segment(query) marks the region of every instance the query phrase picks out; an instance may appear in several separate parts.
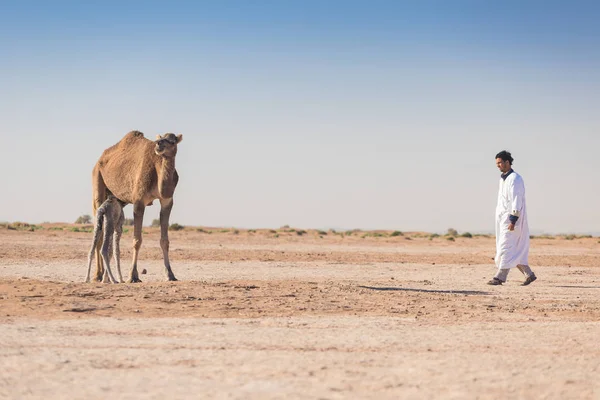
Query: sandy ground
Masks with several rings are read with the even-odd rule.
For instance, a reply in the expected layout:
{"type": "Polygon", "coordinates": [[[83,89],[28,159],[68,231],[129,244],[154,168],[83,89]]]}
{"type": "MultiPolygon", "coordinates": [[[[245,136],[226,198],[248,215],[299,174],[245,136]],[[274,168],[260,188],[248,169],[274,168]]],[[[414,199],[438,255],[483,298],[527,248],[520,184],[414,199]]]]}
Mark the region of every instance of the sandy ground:
{"type": "MultiPolygon", "coordinates": [[[[532,239],[531,264],[540,279],[527,287],[518,286],[524,277],[513,270],[506,285],[494,288],[485,284],[493,274],[494,239],[484,237],[430,240],[421,236],[373,237],[360,232],[351,235],[257,231],[203,233],[193,229],[170,233],[172,265],[179,282],[165,282],[157,232],[146,227],[139,268],[148,270],[141,284],[84,284],[91,233],[46,228],[35,232],[0,229],[0,398],[23,399],[121,399],[208,398],[254,399],[431,398],[456,399],[600,399],[600,244],[597,238],[568,240],[562,239],[532,239]]],[[[123,273],[129,271],[131,234],[123,235],[123,273]]]]}

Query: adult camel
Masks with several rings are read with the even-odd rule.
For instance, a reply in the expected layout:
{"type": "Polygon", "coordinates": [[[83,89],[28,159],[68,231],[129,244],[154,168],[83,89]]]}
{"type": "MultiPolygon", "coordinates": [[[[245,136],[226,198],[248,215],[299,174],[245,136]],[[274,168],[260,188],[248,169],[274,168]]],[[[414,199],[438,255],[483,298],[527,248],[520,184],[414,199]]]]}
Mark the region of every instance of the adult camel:
{"type": "MultiPolygon", "coordinates": [[[[133,204],[134,212],[134,234],[132,267],[128,282],[141,282],[137,269],[138,254],[142,243],[142,226],[145,207],[151,205],[157,198],[161,204],[160,216],[161,236],[160,243],[163,255],[166,276],[169,281],[176,281],[170,265],[168,253],[169,249],[168,229],[171,210],[173,206],[173,195],[179,178],[175,166],[177,146],[182,140],[182,136],[171,133],[157,136],[157,141],[148,140],[140,131],[133,131],[128,133],[115,145],[105,150],[93,169],[93,216],[111,193],[124,204],[133,204]]],[[[100,239],[96,249],[96,281],[102,281],[104,269],[100,252],[102,239],[100,239]]]]}

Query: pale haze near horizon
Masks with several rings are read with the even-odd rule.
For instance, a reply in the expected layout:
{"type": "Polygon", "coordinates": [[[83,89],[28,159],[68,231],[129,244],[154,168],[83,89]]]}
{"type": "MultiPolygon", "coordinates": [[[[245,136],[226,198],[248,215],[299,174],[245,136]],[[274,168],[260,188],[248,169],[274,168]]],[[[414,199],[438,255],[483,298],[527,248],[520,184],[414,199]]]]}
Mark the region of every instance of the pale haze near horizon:
{"type": "MultiPolygon", "coordinates": [[[[391,2],[316,2],[106,2],[90,3],[3,2],[0,14],[0,127],[5,151],[0,160],[0,221],[73,222],[80,215],[91,214],[91,171],[101,153],[131,130],[141,130],[148,139],[167,132],[184,134],[177,157],[179,179],[171,221],[185,225],[275,229],[285,224],[299,228],[376,229],[441,232],[451,227],[463,232],[492,232],[499,174],[493,156],[503,149],[513,152],[515,170],[525,178],[530,228],[533,233],[600,233],[597,155],[600,144],[600,48],[599,7],[593,2],[391,2]]],[[[158,217],[159,205],[146,208],[145,224],[158,217]]]]}

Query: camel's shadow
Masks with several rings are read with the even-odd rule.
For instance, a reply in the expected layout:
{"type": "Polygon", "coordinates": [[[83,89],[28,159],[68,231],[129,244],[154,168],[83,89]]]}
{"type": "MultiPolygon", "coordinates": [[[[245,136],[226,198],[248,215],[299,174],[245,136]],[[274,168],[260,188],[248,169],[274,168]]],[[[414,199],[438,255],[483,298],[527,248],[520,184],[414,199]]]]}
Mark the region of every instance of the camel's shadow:
{"type": "Polygon", "coordinates": [[[489,295],[492,293],[484,291],[462,290],[446,290],[424,289],[409,288],[395,287],[380,287],[366,286],[360,285],[362,286],[357,286],[360,288],[379,291],[405,291],[409,292],[432,293],[452,294],[473,295],[489,295]]]}

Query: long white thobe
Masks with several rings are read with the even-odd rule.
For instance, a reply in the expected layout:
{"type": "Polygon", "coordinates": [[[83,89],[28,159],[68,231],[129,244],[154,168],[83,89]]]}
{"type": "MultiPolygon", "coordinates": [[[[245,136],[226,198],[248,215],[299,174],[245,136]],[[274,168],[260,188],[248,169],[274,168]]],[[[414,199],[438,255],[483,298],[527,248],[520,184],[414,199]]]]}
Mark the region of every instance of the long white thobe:
{"type": "Polygon", "coordinates": [[[504,179],[500,177],[498,199],[496,210],[496,252],[495,263],[499,269],[508,269],[516,267],[518,265],[528,265],[529,241],[529,231],[527,217],[524,182],[521,176],[513,171],[504,179]],[[511,215],[519,216],[513,231],[508,230],[511,215]]]}

